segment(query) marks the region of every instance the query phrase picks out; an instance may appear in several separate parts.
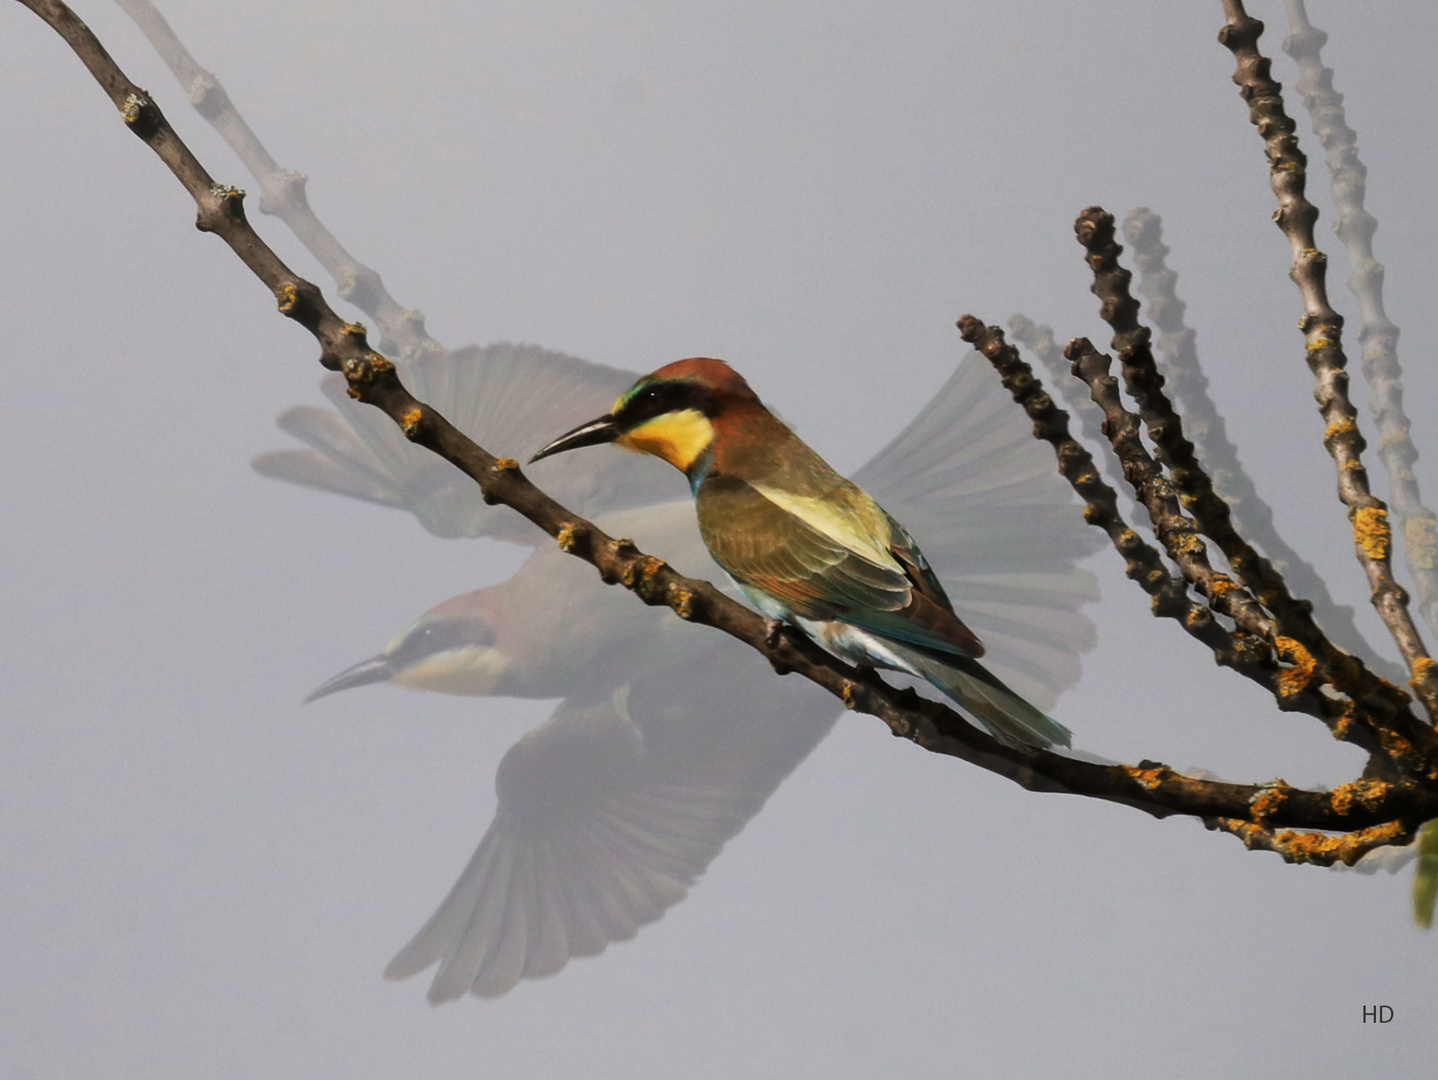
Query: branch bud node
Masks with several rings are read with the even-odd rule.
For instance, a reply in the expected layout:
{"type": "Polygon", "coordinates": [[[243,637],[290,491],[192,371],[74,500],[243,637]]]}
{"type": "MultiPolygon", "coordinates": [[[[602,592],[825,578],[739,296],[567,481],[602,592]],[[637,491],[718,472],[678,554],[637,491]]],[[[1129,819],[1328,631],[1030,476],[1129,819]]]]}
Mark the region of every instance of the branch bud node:
{"type": "Polygon", "coordinates": [[[560,549],[567,553],[572,553],[588,536],[588,531],[584,526],[569,522],[564,522],[560,526],[556,535],[556,541],[560,549]]]}
{"type": "Polygon", "coordinates": [[[670,588],[668,600],[669,605],[677,616],[687,621],[691,620],[696,616],[697,598],[690,590],[677,586],[670,588]]]}

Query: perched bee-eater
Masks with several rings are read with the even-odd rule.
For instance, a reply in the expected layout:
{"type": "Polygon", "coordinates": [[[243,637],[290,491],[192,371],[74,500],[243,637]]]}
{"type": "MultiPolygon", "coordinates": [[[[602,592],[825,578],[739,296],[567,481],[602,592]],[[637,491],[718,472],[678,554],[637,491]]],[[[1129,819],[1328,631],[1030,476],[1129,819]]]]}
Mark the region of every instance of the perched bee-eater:
{"type": "Polygon", "coordinates": [[[905,672],[929,680],[1002,742],[1040,747],[1071,743],[1068,730],[1013,691],[977,662],[986,650],[960,618],[914,539],[862,489],[839,475],[763,405],[744,379],[722,360],[695,357],[672,363],[640,379],[614,403],[612,411],[557,438],[534,455],[532,461],[577,448],[610,442],[663,459],[686,474],[695,498],[700,533],[711,555],[774,626],[794,625],[832,652],[855,663],[905,672]]]}

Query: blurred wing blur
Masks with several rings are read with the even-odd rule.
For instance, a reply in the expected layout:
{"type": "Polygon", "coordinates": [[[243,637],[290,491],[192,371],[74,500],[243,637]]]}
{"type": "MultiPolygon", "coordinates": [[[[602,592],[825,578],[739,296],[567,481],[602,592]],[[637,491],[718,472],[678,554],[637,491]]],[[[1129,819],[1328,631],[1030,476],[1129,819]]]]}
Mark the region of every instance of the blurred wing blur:
{"type": "Polygon", "coordinates": [[[1075,564],[1101,547],[1103,537],[1082,519],[1082,506],[1057,471],[1052,448],[1033,437],[1031,422],[1010,397],[989,365],[976,353],[964,358],[951,378],[906,429],[852,477],[913,535],[941,580],[958,613],[986,645],[984,666],[1040,709],[1051,710],[1060,694],[1078,682],[1081,656],[1096,645],[1094,624],[1079,608],[1098,599],[1096,578],[1075,564]]]}
{"type": "MultiPolygon", "coordinates": [[[[412,445],[386,415],[349,397],[343,377],[330,374],[320,384],[335,410],[298,406],[281,415],[278,426],[310,448],[260,454],[253,467],[266,476],[410,511],[430,533],[447,538],[489,536],[531,545],[543,535],[509,508],[486,506],[474,481],[424,448],[412,445]]],[[[637,375],[532,346],[499,344],[467,348],[401,366],[400,375],[409,389],[491,453],[524,461],[557,433],[606,412],[637,375]]],[[[531,475],[551,496],[587,517],[664,498],[662,469],[614,447],[595,447],[584,454],[534,464],[531,475]]]]}
{"type": "Polygon", "coordinates": [[[402,979],[439,963],[428,997],[436,1003],[472,993],[483,998],[503,995],[521,979],[554,974],[573,957],[599,954],[612,941],[626,940],[678,902],[724,846],[761,809],[769,795],[827,733],[841,711],[833,699],[815,687],[762,678],[763,661],[734,643],[720,642],[704,661],[643,678],[601,706],[562,704],[547,723],[525,735],[503,758],[497,777],[498,806],[494,820],[464,872],[433,917],[390,963],[385,976],[402,979]]]}

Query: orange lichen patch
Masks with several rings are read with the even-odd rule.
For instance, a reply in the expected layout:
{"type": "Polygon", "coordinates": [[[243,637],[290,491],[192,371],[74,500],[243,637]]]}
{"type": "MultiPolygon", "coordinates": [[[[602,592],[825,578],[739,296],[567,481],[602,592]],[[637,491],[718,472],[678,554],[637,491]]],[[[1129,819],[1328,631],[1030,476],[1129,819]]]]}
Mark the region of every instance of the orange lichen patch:
{"type": "Polygon", "coordinates": [[[1263,638],[1241,631],[1232,631],[1229,636],[1236,660],[1251,663],[1262,663],[1270,657],[1270,650],[1268,644],[1263,638]]]}
{"type": "Polygon", "coordinates": [[[1332,346],[1333,342],[1327,338],[1321,337],[1315,337],[1306,344],[1306,351],[1311,352],[1332,346]]]}
{"type": "Polygon", "coordinates": [[[1346,816],[1358,807],[1371,811],[1378,806],[1392,788],[1387,782],[1369,779],[1361,779],[1337,787],[1329,794],[1330,803],[1336,813],[1346,816]]]}
{"type": "Polygon", "coordinates": [[[854,682],[845,680],[841,690],[841,697],[846,708],[852,710],[857,707],[857,696],[858,686],[854,682]]]}
{"type": "Polygon", "coordinates": [[[298,290],[292,282],[285,282],[276,292],[279,311],[284,314],[289,314],[295,308],[299,301],[299,295],[298,290]]]}
{"type": "Polygon", "coordinates": [[[493,472],[500,472],[517,470],[521,467],[519,463],[516,459],[508,458],[500,458],[495,460],[491,467],[493,472]]]}
{"type": "Polygon", "coordinates": [[[621,575],[621,581],[627,587],[632,588],[639,592],[646,592],[653,579],[666,565],[662,560],[652,556],[648,556],[636,563],[631,563],[626,566],[621,575]]]}
{"type": "Polygon", "coordinates": [[[1175,775],[1172,769],[1164,764],[1144,761],[1138,766],[1121,766],[1123,772],[1147,790],[1155,789],[1175,775]]]}
{"type": "Polygon", "coordinates": [[[1279,695],[1284,698],[1290,698],[1308,689],[1312,683],[1317,664],[1315,657],[1300,643],[1292,638],[1280,636],[1274,639],[1280,661],[1291,666],[1281,669],[1278,674],[1277,682],[1279,695]]]}
{"type": "Polygon", "coordinates": [[[1391,541],[1391,534],[1386,510],[1381,507],[1365,506],[1356,508],[1351,517],[1356,543],[1370,559],[1383,560],[1388,557],[1391,541]]]}
{"type": "Polygon", "coordinates": [[[1226,575],[1221,573],[1214,573],[1207,585],[1209,597],[1217,598],[1242,587],[1226,575]]]}
{"type": "Polygon", "coordinates": [[[343,332],[350,337],[363,338],[367,335],[367,327],[361,323],[356,322],[343,324],[343,332]]]}
{"type": "Polygon", "coordinates": [[[1334,738],[1343,741],[1352,739],[1354,720],[1352,713],[1353,706],[1351,702],[1344,704],[1342,713],[1334,720],[1331,729],[1334,738]]]}
{"type": "Polygon", "coordinates": [[[1431,516],[1412,517],[1403,523],[1403,535],[1406,554],[1412,565],[1420,569],[1433,570],[1438,563],[1438,532],[1435,532],[1435,521],[1431,516]]]}
{"type": "Polygon", "coordinates": [[[687,621],[694,617],[694,595],[687,589],[680,587],[675,587],[670,590],[669,597],[669,605],[676,615],[687,621]]]}
{"type": "Polygon", "coordinates": [[[1339,860],[1350,866],[1374,848],[1406,838],[1408,831],[1401,822],[1396,821],[1335,837],[1319,833],[1305,833],[1286,831],[1274,837],[1274,846],[1288,862],[1329,865],[1339,860]]]}
{"type": "Polygon", "coordinates": [[[1392,757],[1418,761],[1418,756],[1410,742],[1398,735],[1379,729],[1378,733],[1379,743],[1382,749],[1392,757]]]}
{"type": "Polygon", "coordinates": [[[1324,440],[1328,441],[1342,435],[1356,431],[1356,425],[1354,419],[1347,417],[1340,417],[1328,425],[1325,431],[1324,440]]]}
{"type": "Polygon", "coordinates": [[[134,124],[140,119],[142,111],[147,105],[151,104],[150,99],[140,93],[131,92],[126,98],[121,108],[122,116],[126,124],[134,124]]]}
{"type": "Polygon", "coordinates": [[[1172,555],[1191,555],[1204,551],[1205,545],[1195,532],[1183,532],[1171,537],[1169,544],[1169,549],[1172,555]]]}
{"type": "Polygon", "coordinates": [[[413,407],[403,412],[400,419],[402,430],[406,437],[413,438],[418,434],[423,417],[422,409],[418,407],[413,407]]]}
{"type": "Polygon", "coordinates": [[[561,550],[571,553],[586,534],[586,529],[571,522],[566,522],[561,525],[556,535],[556,541],[561,550]]]}
{"type": "Polygon", "coordinates": [[[1255,820],[1261,823],[1274,814],[1288,798],[1294,789],[1281,779],[1276,779],[1267,785],[1249,801],[1255,820]]]}

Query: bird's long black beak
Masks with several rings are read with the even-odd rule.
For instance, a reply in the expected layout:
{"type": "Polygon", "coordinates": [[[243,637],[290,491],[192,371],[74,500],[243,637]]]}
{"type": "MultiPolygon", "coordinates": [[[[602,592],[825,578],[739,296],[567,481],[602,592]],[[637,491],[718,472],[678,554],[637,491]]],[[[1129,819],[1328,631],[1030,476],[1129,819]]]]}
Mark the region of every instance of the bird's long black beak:
{"type": "Polygon", "coordinates": [[[396,674],[396,668],[386,656],[382,654],[356,664],[330,679],[312,692],[305,698],[303,703],[307,704],[319,698],[344,690],[360,686],[386,681],[396,674]]]}
{"type": "Polygon", "coordinates": [[[607,414],[581,425],[559,437],[534,454],[529,460],[530,464],[546,457],[577,448],[612,442],[623,434],[623,430],[616,422],[613,414],[607,414]]]}

